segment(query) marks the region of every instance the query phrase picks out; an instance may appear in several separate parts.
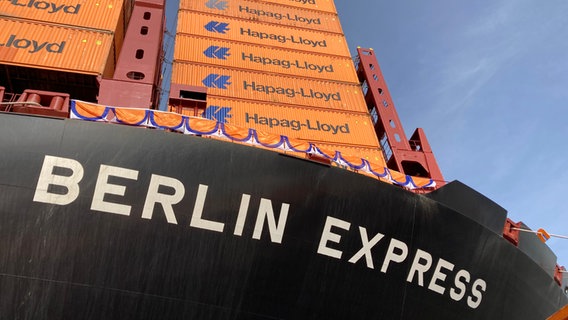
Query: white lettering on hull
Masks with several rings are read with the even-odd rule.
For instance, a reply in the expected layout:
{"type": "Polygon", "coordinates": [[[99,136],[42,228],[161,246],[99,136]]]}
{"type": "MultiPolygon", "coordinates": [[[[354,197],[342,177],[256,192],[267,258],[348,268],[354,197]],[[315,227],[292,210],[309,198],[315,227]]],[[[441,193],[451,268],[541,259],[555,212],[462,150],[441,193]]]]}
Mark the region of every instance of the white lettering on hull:
{"type": "MultiPolygon", "coordinates": [[[[423,288],[457,302],[464,301],[471,310],[478,308],[487,289],[487,282],[480,278],[472,278],[472,273],[463,269],[456,270],[456,264],[441,258],[436,258],[430,253],[419,248],[410,249],[408,244],[398,239],[388,237],[383,233],[376,233],[370,238],[366,227],[358,226],[361,247],[346,261],[356,265],[364,256],[367,269],[374,269],[375,263],[380,262],[380,273],[385,274],[394,269],[405,270],[407,282],[423,288]],[[381,259],[373,255],[373,250],[382,246],[384,255],[381,259]]],[[[34,202],[65,206],[77,200],[81,194],[81,184],[85,171],[81,163],[73,159],[45,155],[33,198],[34,202]]],[[[132,206],[126,203],[128,191],[124,181],[138,181],[140,173],[136,170],[101,164],[97,175],[90,206],[92,212],[109,213],[124,216],[131,216],[132,206]]],[[[186,187],[183,182],[175,178],[155,174],[151,174],[142,211],[140,215],[142,219],[153,219],[156,208],[161,207],[168,224],[179,224],[176,209],[186,197],[186,187]]],[[[272,243],[283,244],[286,226],[291,204],[281,202],[278,218],[275,213],[278,206],[273,204],[273,200],[265,198],[258,198],[258,209],[251,238],[257,240],[261,240],[265,225],[268,226],[268,234],[272,243]]],[[[351,223],[331,216],[327,216],[320,237],[317,254],[340,260],[343,258],[342,239],[350,236],[351,223]]],[[[225,232],[225,222],[213,220],[210,213],[205,210],[209,186],[198,183],[196,196],[189,227],[220,233],[225,232]]],[[[233,235],[242,237],[245,229],[252,196],[243,192],[238,211],[234,216],[236,220],[233,235]]]]}
{"type": "MultiPolygon", "coordinates": [[[[468,291],[467,286],[470,282],[471,276],[467,270],[460,270],[455,273],[453,283],[446,283],[447,277],[451,275],[455,268],[454,264],[441,258],[435,259],[429,252],[416,248],[410,267],[401,266],[408,269],[406,281],[422,287],[427,283],[427,289],[443,296],[448,292],[449,297],[454,301],[461,301],[465,298],[468,291]],[[433,272],[430,270],[435,266],[433,272]]],[[[337,259],[341,259],[344,251],[340,250],[342,237],[348,235],[351,224],[340,219],[328,216],[323,228],[317,253],[337,259]],[[337,229],[342,229],[341,235],[337,229]],[[331,229],[336,227],[335,232],[331,229]]],[[[374,269],[372,249],[382,244],[385,234],[377,233],[372,239],[368,240],[367,229],[359,226],[360,239],[363,246],[347,261],[355,264],[364,256],[366,265],[369,269],[374,269]]],[[[406,243],[395,238],[391,238],[384,257],[382,261],[381,272],[386,274],[390,268],[394,268],[392,263],[400,265],[406,261],[409,256],[409,248],[406,243]]],[[[484,279],[476,279],[470,287],[471,295],[467,296],[466,303],[470,308],[475,309],[480,305],[483,294],[488,287],[484,279]]]]}
{"type": "MultiPolygon", "coordinates": [[[[78,161],[66,158],[50,156],[45,156],[35,192],[33,201],[38,202],[59,205],[68,205],[74,202],[79,196],[81,191],[80,184],[84,174],[84,168],[78,161]],[[55,173],[56,168],[64,173],[55,173]]],[[[131,205],[113,202],[105,199],[105,195],[111,195],[121,197],[125,196],[127,187],[116,183],[110,183],[108,178],[113,177],[137,181],[139,172],[135,170],[102,164],[99,169],[90,208],[93,212],[101,212],[127,216],[131,215],[131,205]]],[[[174,207],[184,199],[185,193],[185,187],[182,181],[171,177],[152,174],[148,188],[141,216],[144,219],[153,219],[156,206],[160,205],[165,215],[167,222],[171,224],[178,224],[174,207]],[[160,187],[172,189],[173,193],[160,193],[160,187]]],[[[270,238],[272,242],[280,244],[282,243],[290,205],[282,202],[279,216],[277,221],[271,199],[261,198],[252,238],[260,241],[265,224],[267,224],[270,238]]],[[[225,223],[205,218],[204,210],[208,189],[207,185],[199,184],[193,211],[191,215],[190,227],[202,229],[220,233],[224,231],[225,223]]],[[[251,196],[243,193],[234,233],[235,235],[242,236],[245,224],[251,196]]]]}

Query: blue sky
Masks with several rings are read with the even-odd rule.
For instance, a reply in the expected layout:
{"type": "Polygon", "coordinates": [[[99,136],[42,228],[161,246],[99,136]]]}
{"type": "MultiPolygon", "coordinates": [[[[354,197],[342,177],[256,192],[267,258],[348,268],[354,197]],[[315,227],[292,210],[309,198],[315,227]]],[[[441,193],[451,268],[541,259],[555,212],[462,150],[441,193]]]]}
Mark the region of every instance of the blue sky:
{"type": "MultiPolygon", "coordinates": [[[[568,145],[568,17],[568,0],[492,0],[466,1],[441,0],[419,1],[388,1],[336,0],[336,7],[352,53],[357,46],[374,49],[406,133],[410,136],[417,126],[424,129],[446,180],[460,180],[493,200],[506,209],[513,220],[522,221],[534,229],[543,228],[550,233],[568,235],[568,208],[564,202],[568,195],[568,145]]],[[[559,264],[568,266],[568,240],[552,239],[546,243],[557,253],[559,264]]]]}

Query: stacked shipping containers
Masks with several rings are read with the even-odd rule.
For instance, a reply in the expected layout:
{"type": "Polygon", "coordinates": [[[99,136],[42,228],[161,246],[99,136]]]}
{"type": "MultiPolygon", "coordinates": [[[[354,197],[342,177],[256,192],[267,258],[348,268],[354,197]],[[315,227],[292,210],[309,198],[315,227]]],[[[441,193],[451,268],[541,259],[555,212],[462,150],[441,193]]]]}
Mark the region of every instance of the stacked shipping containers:
{"type": "Polygon", "coordinates": [[[205,115],[219,121],[312,142],[324,148],[367,159],[372,162],[385,165],[363,95],[333,2],[329,0],[274,1],[232,0],[181,0],[179,9],[172,77],[172,83],[197,87],[207,87],[207,97],[205,115]]]}
{"type": "Polygon", "coordinates": [[[112,75],[114,64],[122,43],[125,28],[134,0],[51,0],[47,1],[35,0],[7,0],[0,2],[0,24],[3,30],[0,40],[0,64],[102,76],[112,75]]]}

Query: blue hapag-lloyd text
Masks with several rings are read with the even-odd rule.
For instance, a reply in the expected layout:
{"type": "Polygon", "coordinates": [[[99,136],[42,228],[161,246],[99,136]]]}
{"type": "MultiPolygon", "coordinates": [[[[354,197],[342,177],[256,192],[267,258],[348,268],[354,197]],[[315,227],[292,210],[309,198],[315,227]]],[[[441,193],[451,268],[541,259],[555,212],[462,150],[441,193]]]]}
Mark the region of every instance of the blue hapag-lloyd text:
{"type": "Polygon", "coordinates": [[[315,63],[311,63],[306,61],[292,60],[273,58],[266,57],[255,55],[252,53],[248,53],[242,52],[242,61],[248,61],[264,65],[264,66],[269,65],[277,66],[286,69],[294,68],[302,70],[313,71],[320,73],[326,72],[327,73],[334,73],[334,68],[332,64],[326,65],[320,65],[315,63]]]}
{"type": "Polygon", "coordinates": [[[276,41],[282,43],[286,43],[288,42],[296,44],[305,45],[311,47],[327,47],[327,40],[313,40],[309,39],[299,36],[297,37],[293,35],[289,36],[263,32],[250,29],[240,28],[240,35],[247,35],[251,37],[258,38],[262,40],[271,40],[276,41]]]}
{"type": "Polygon", "coordinates": [[[293,15],[289,13],[280,13],[251,8],[247,6],[245,7],[239,5],[239,11],[243,12],[260,17],[265,17],[272,18],[276,20],[291,20],[289,21],[304,23],[308,25],[321,25],[321,18],[308,18],[300,16],[296,14],[293,15]]]}
{"type": "Polygon", "coordinates": [[[276,127],[289,128],[295,131],[299,131],[303,129],[314,131],[318,131],[329,132],[335,135],[339,133],[346,134],[350,134],[349,124],[345,123],[341,125],[321,122],[318,120],[312,120],[306,119],[302,121],[298,120],[283,119],[259,116],[257,113],[253,114],[245,113],[245,121],[247,124],[252,123],[259,125],[264,125],[272,128],[276,127]]]}

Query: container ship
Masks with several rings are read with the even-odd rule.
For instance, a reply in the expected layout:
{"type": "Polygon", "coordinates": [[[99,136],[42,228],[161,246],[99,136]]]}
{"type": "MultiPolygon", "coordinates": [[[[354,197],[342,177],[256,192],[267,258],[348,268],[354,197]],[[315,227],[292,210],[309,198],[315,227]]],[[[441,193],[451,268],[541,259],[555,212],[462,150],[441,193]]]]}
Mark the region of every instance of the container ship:
{"type": "Polygon", "coordinates": [[[459,181],[445,182],[423,129],[416,129],[409,139],[405,134],[373,49],[357,48],[356,58],[351,57],[333,0],[180,0],[175,32],[165,32],[164,0],[70,0],[66,1],[8,0],[0,2],[0,101],[0,319],[555,319],[568,319],[568,278],[551,250],[541,241],[549,235],[508,218],[505,209],[459,181]],[[174,33],[173,59],[164,59],[164,38],[174,33]],[[161,77],[164,60],[171,69],[171,80],[161,77]]]}

